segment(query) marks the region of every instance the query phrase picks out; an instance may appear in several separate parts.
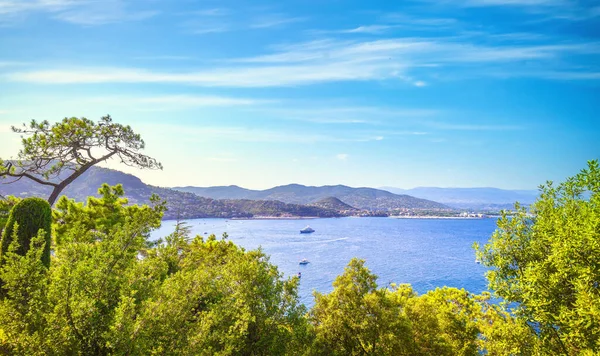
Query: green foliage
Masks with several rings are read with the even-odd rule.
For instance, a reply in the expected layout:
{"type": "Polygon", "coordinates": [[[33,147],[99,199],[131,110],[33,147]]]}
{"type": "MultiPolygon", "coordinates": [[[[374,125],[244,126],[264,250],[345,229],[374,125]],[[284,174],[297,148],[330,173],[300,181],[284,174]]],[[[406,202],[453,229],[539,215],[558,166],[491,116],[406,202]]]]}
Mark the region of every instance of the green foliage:
{"type": "Polygon", "coordinates": [[[0,247],[0,265],[14,238],[18,243],[18,247],[16,253],[24,256],[30,247],[31,239],[38,235],[39,230],[44,230],[45,242],[43,253],[41,256],[42,262],[47,268],[50,264],[51,227],[52,219],[52,214],[50,206],[44,199],[31,197],[23,199],[14,205],[8,217],[5,228],[2,234],[2,239],[0,247]]]}
{"type": "MultiPolygon", "coordinates": [[[[513,216],[503,215],[490,242],[477,252],[481,262],[492,268],[488,273],[491,288],[505,303],[490,303],[491,294],[474,295],[464,290],[442,287],[419,296],[408,284],[381,288],[362,260],[352,259],[341,276],[337,276],[330,294],[315,293],[315,305],[309,312],[297,301],[298,278],[284,279],[262,251],[246,251],[226,239],[191,237],[187,226],[179,221],[174,232],[156,244],[147,240],[150,231],[159,226],[165,205],[153,197],[153,206],[128,206],[121,186],[101,186],[101,198],[89,198],[86,205],[62,197],[54,213],[57,244],[52,265],[47,269],[42,260],[46,247],[46,229],[37,229],[28,241],[21,241],[21,222],[9,223],[12,238],[4,240],[0,278],[3,282],[4,298],[0,300],[0,353],[26,355],[409,355],[592,355],[600,352],[600,168],[594,160],[589,167],[563,184],[543,186],[541,198],[527,211],[519,206],[513,216]]],[[[31,224],[29,213],[22,223],[31,224]]]]}
{"type": "Polygon", "coordinates": [[[158,197],[153,195],[150,199],[152,206],[127,205],[129,200],[123,198],[124,192],[122,185],[110,186],[104,183],[98,191],[100,198],[89,197],[86,204],[80,203],[63,196],[59,200],[53,212],[55,236],[58,244],[68,241],[93,241],[98,240],[125,225],[130,224],[137,219],[147,224],[137,224],[141,234],[146,238],[150,231],[160,226],[162,215],[165,209],[165,203],[160,201],[158,197]]]}
{"type": "Polygon", "coordinates": [[[600,352],[600,169],[597,161],[589,161],[587,169],[557,186],[550,182],[541,187],[541,196],[531,207],[529,212],[517,205],[517,214],[511,217],[504,215],[498,222],[498,228],[488,243],[477,252],[483,264],[494,268],[488,273],[490,288],[505,301],[516,303],[514,311],[521,321],[531,325],[537,332],[542,345],[541,352],[548,354],[563,354],[576,355],[587,352],[600,352]]]}
{"type": "Polygon", "coordinates": [[[342,275],[338,276],[334,282],[334,290],[326,296],[315,291],[315,305],[311,312],[311,321],[314,325],[316,337],[314,348],[316,354],[327,355],[410,355],[409,321],[401,313],[401,305],[394,302],[391,293],[385,289],[377,289],[376,277],[364,267],[364,260],[352,259],[342,275]]]}
{"type": "Polygon", "coordinates": [[[45,186],[54,188],[48,199],[52,206],[63,189],[91,167],[113,157],[117,158],[124,164],[141,168],[162,169],[162,165],[158,161],[139,152],[145,147],[144,141],[130,127],[113,122],[111,117],[107,115],[101,118],[97,123],[86,118],[66,118],[52,125],[47,121],[38,122],[33,119],[28,125],[24,124],[22,128],[11,127],[13,131],[21,134],[23,148],[18,152],[17,161],[4,161],[0,158],[0,179],[5,178],[26,178],[45,186]]]}
{"type": "Polygon", "coordinates": [[[480,349],[485,350],[488,355],[504,356],[519,355],[538,355],[542,354],[537,336],[531,326],[523,318],[517,318],[503,307],[497,304],[490,304],[488,301],[490,296],[489,293],[485,293],[480,298],[483,308],[483,313],[480,320],[480,334],[478,342],[480,349]]]}
{"type": "Polygon", "coordinates": [[[46,237],[42,229],[32,240],[25,254],[18,252],[20,248],[15,229],[13,239],[5,253],[3,263],[0,267],[0,279],[3,283],[4,296],[0,302],[0,353],[11,355],[45,355],[43,345],[51,340],[50,329],[44,316],[43,312],[47,305],[47,279],[49,271],[42,261],[42,257],[45,252],[46,237]]]}
{"type": "Polygon", "coordinates": [[[164,206],[160,204],[153,207],[125,206],[121,188],[104,186],[102,198],[89,200],[86,207],[64,198],[55,213],[57,234],[60,238],[51,267],[48,271],[35,258],[42,252],[38,240],[34,240],[26,256],[16,255],[17,243],[12,244],[0,273],[0,278],[6,281],[7,297],[0,301],[0,349],[8,354],[31,355],[228,355],[232,354],[263,355],[297,354],[310,337],[308,323],[303,316],[306,311],[296,296],[298,279],[282,280],[281,275],[261,251],[245,251],[226,240],[191,238],[183,225],[158,246],[151,246],[147,238],[150,229],[159,225],[164,206]]]}
{"type": "Polygon", "coordinates": [[[415,342],[415,348],[411,354],[428,355],[478,355],[478,349],[477,340],[479,332],[479,320],[482,308],[472,295],[464,290],[444,287],[431,291],[420,297],[414,296],[406,301],[405,312],[411,322],[413,338],[415,342]]]}
{"type": "Polygon", "coordinates": [[[165,280],[153,299],[146,304],[137,317],[128,319],[132,329],[140,330],[137,339],[141,347],[134,352],[141,354],[214,355],[236,354],[255,355],[277,355],[290,354],[293,348],[298,347],[303,332],[307,327],[303,314],[305,310],[296,300],[297,279],[281,281],[281,276],[261,251],[246,252],[228,241],[218,240],[212,235],[205,241],[199,236],[188,244],[180,263],[178,271],[165,280]]]}
{"type": "Polygon", "coordinates": [[[1,197],[0,200],[0,237],[8,219],[11,209],[22,199],[12,196],[8,196],[6,197],[1,197]]]}
{"type": "Polygon", "coordinates": [[[527,347],[532,341],[530,329],[515,321],[512,316],[487,303],[488,295],[476,296],[463,290],[445,287],[418,296],[409,285],[394,286],[390,289],[377,287],[376,278],[364,265],[364,260],[353,259],[346,268],[344,273],[336,278],[333,291],[326,295],[315,293],[315,305],[310,312],[310,320],[314,328],[315,338],[310,353],[316,355],[475,355],[485,354],[494,355],[529,354],[527,347]]]}

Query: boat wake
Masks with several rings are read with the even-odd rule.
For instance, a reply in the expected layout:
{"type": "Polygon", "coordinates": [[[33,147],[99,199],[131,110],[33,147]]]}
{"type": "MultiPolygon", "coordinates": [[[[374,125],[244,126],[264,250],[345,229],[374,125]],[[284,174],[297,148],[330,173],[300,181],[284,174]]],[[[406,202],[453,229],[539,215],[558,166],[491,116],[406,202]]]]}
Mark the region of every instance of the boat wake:
{"type": "Polygon", "coordinates": [[[316,243],[333,242],[346,240],[350,237],[342,237],[344,238],[340,238],[328,240],[324,240],[314,241],[316,243]]]}
{"type": "Polygon", "coordinates": [[[288,244],[309,245],[319,244],[346,240],[350,237],[345,237],[341,238],[325,240],[307,240],[301,239],[303,240],[297,240],[292,242],[288,242],[288,244]]]}

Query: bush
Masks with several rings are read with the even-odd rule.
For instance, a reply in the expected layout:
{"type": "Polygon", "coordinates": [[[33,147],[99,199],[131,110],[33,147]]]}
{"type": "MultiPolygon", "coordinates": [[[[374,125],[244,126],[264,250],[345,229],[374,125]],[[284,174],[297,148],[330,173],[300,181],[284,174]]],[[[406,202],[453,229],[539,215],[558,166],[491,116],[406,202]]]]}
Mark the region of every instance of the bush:
{"type": "Polygon", "coordinates": [[[0,248],[0,264],[4,259],[12,240],[15,229],[19,245],[16,253],[20,255],[25,256],[30,247],[31,239],[35,237],[40,229],[44,229],[45,243],[43,253],[41,258],[44,265],[49,268],[50,262],[51,228],[52,216],[51,208],[48,202],[40,198],[31,197],[22,200],[13,207],[8,217],[7,222],[2,234],[2,238],[0,248]]]}

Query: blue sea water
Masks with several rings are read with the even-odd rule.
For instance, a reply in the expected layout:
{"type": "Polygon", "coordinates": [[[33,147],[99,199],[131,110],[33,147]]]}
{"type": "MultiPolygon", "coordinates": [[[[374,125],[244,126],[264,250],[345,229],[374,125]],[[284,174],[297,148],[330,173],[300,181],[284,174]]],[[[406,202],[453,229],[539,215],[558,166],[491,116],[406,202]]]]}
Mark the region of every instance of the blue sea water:
{"type": "MultiPolygon", "coordinates": [[[[333,289],[332,282],[343,270],[352,257],[357,257],[365,260],[368,268],[377,275],[379,287],[393,283],[410,283],[419,294],[443,285],[460,288],[476,293],[486,290],[485,267],[475,262],[475,255],[472,246],[473,242],[486,243],[496,226],[496,219],[406,219],[384,218],[332,218],[327,219],[293,220],[244,220],[202,219],[186,220],[194,234],[205,236],[214,234],[219,237],[226,231],[230,240],[247,249],[261,248],[286,277],[295,276],[300,272],[302,276],[299,290],[300,300],[309,307],[313,305],[313,290],[326,293],[333,289]],[[308,224],[317,231],[309,235],[298,232],[308,224]],[[299,261],[305,257],[311,263],[299,266],[299,261]]],[[[165,221],[160,229],[153,232],[152,239],[164,237],[173,231],[175,221],[165,221]]]]}

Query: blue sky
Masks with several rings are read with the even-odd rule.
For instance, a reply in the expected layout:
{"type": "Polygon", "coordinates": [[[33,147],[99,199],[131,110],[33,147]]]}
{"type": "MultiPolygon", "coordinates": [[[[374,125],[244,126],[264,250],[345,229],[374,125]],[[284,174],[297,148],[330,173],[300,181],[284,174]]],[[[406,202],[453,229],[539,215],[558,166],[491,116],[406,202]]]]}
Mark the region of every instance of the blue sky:
{"type": "Polygon", "coordinates": [[[164,171],[136,171],[112,162],[108,166],[136,174],[148,183],[164,186],[187,185],[203,186],[236,184],[247,188],[266,188],[283,184],[417,187],[422,186],[461,187],[490,186],[513,189],[531,189],[548,180],[561,180],[583,169],[587,160],[600,158],[600,1],[532,0],[299,1],[19,0],[0,0],[0,156],[7,159],[19,150],[18,136],[10,132],[10,126],[34,119],[55,122],[69,115],[96,119],[109,113],[116,122],[131,125],[147,141],[146,153],[162,161],[164,171]]]}

